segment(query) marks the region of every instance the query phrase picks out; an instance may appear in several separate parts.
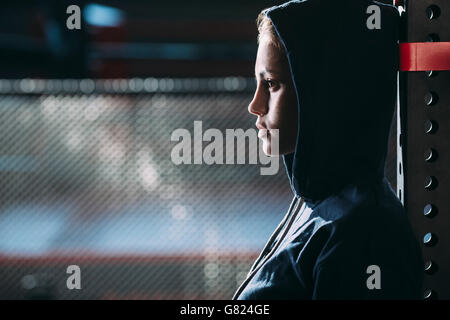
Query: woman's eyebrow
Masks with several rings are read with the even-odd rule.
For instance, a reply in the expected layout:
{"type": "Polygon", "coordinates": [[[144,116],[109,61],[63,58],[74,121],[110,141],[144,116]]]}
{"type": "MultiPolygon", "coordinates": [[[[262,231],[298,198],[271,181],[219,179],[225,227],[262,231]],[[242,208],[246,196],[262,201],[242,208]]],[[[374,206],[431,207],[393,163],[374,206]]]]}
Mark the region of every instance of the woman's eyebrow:
{"type": "Polygon", "coordinates": [[[263,70],[258,74],[262,77],[264,77],[264,75],[269,74],[276,75],[280,75],[281,73],[279,71],[271,69],[265,69],[263,70]]]}

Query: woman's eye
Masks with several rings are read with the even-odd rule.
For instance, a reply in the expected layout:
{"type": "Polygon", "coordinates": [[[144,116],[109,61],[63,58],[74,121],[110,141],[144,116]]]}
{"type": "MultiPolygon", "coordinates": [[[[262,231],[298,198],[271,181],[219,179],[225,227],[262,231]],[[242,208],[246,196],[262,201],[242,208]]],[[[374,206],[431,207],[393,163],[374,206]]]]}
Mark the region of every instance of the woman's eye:
{"type": "Polygon", "coordinates": [[[268,79],[266,80],[265,80],[268,87],[271,88],[275,86],[275,85],[274,81],[273,81],[269,79],[268,79]]]}

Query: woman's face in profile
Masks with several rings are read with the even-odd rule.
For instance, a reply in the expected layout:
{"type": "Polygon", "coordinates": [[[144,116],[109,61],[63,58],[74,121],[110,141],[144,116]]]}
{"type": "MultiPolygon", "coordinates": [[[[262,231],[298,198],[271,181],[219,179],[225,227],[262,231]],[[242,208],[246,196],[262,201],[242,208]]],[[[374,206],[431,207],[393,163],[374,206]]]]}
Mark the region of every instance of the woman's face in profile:
{"type": "Polygon", "coordinates": [[[255,65],[255,74],[257,85],[253,99],[250,103],[248,109],[250,113],[258,116],[256,125],[260,130],[258,136],[263,142],[263,148],[266,155],[281,155],[294,152],[296,143],[297,133],[297,103],[296,92],[292,80],[289,65],[285,53],[275,47],[269,40],[267,35],[263,35],[260,40],[255,65]],[[274,139],[278,139],[279,149],[277,154],[276,147],[272,148],[274,143],[274,139]],[[278,129],[278,135],[276,131],[272,129],[278,129]]]}

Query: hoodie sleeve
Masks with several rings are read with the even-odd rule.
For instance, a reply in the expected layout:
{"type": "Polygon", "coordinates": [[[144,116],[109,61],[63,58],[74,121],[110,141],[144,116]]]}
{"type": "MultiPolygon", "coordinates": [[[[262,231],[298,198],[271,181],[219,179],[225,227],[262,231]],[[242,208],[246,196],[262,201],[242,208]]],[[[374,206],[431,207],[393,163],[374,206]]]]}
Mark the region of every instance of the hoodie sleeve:
{"type": "Polygon", "coordinates": [[[351,221],[341,222],[332,226],[330,236],[326,244],[320,253],[313,269],[313,278],[312,299],[419,299],[421,290],[417,280],[422,276],[423,271],[416,267],[421,263],[410,263],[416,259],[415,249],[404,242],[410,240],[410,236],[407,232],[400,229],[393,233],[388,227],[381,223],[370,224],[370,215],[360,216],[368,220],[363,224],[351,221]]]}
{"type": "Polygon", "coordinates": [[[335,261],[332,263],[331,261],[322,264],[315,269],[314,276],[314,286],[312,295],[312,299],[323,299],[327,300],[332,299],[367,299],[369,294],[368,289],[364,288],[365,284],[361,270],[358,270],[364,268],[362,263],[359,268],[357,265],[351,267],[344,261],[335,261]]]}
{"type": "Polygon", "coordinates": [[[349,263],[345,260],[340,259],[322,264],[315,269],[314,284],[312,299],[328,300],[337,299],[361,299],[365,300],[378,299],[388,300],[397,299],[419,299],[418,292],[408,281],[408,275],[401,270],[398,266],[393,267],[385,264],[381,265],[377,271],[375,268],[367,269],[371,265],[368,265],[362,261],[353,264],[349,263]]]}

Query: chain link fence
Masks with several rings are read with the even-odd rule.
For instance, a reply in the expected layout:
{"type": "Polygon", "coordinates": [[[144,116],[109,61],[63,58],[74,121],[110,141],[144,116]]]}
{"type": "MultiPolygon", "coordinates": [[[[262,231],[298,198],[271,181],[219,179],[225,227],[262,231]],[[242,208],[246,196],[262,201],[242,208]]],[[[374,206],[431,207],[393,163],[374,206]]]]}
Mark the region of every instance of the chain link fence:
{"type": "MultiPolygon", "coordinates": [[[[247,150],[245,164],[174,164],[171,155],[176,142],[171,141],[172,132],[181,128],[193,134],[195,121],[201,121],[203,132],[211,127],[225,133],[227,129],[254,129],[255,118],[246,111],[255,87],[253,78],[228,78],[190,79],[38,80],[32,79],[0,80],[0,299],[229,299],[244,278],[257,255],[288,209],[292,195],[281,158],[276,175],[260,175],[261,164],[249,164],[252,148],[247,150]],[[81,272],[81,289],[69,290],[66,285],[68,265],[79,265],[81,272]]],[[[387,174],[395,185],[395,151],[391,140],[387,174]]]]}

